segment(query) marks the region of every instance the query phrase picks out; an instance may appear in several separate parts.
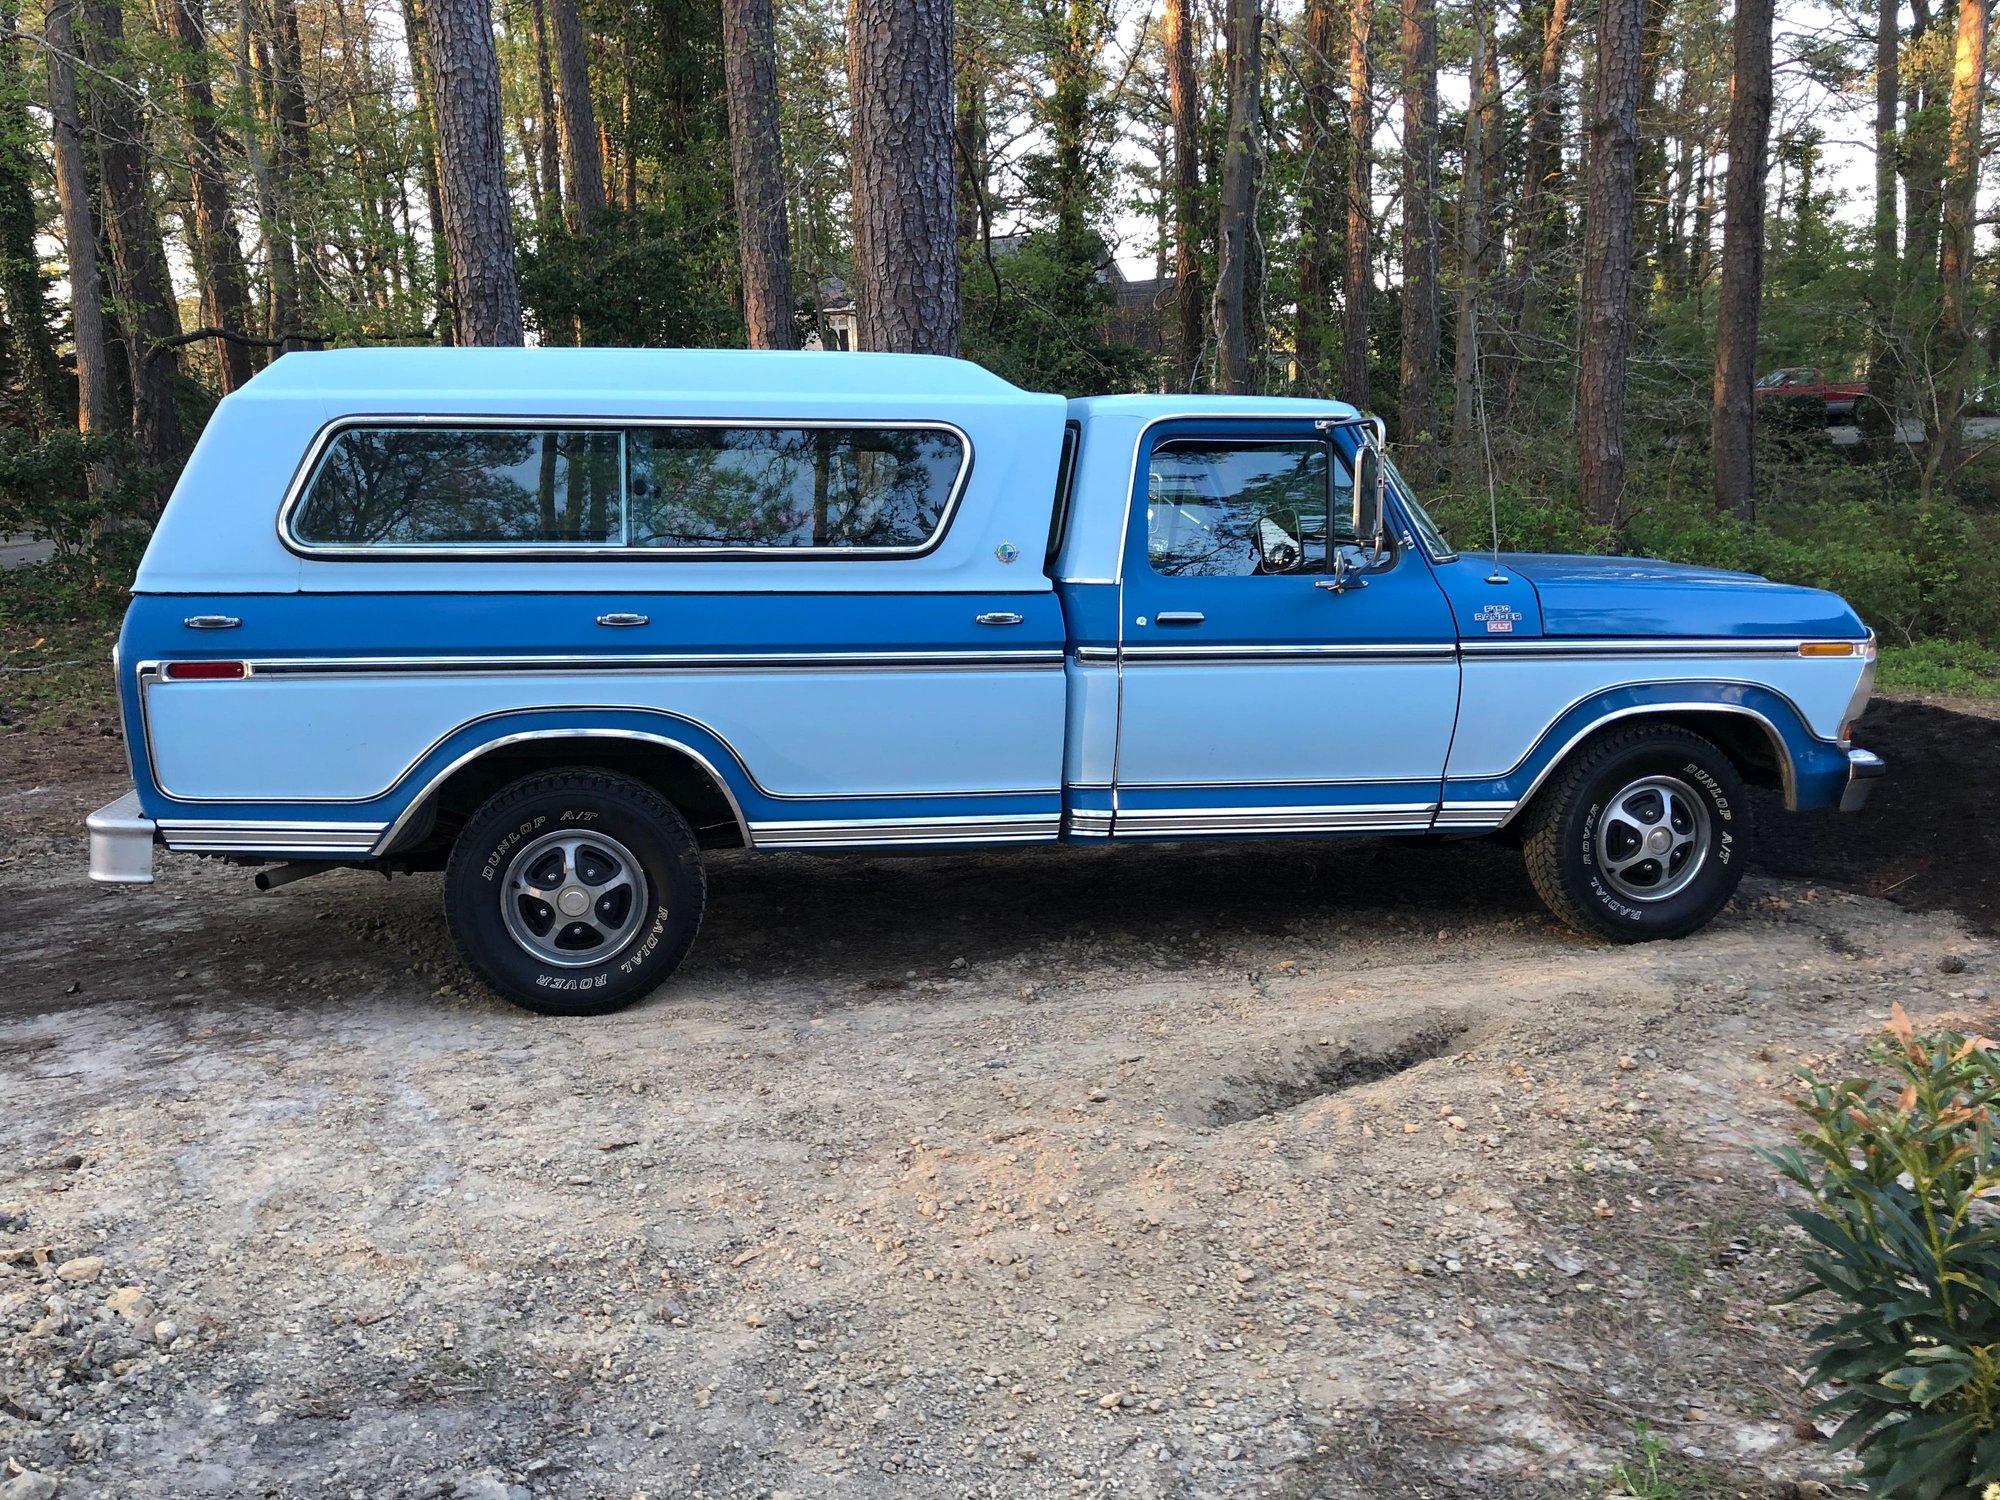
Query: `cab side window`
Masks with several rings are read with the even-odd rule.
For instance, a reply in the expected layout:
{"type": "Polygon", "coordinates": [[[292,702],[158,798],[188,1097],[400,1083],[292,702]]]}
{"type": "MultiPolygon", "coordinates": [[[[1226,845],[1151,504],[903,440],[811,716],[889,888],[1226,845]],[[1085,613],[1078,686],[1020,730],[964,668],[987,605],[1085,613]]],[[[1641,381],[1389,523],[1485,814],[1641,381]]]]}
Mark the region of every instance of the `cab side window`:
{"type": "Polygon", "coordinates": [[[1170,439],[1153,447],[1148,469],[1147,538],[1149,562],[1156,573],[1169,576],[1251,576],[1326,570],[1328,543],[1352,542],[1352,478],[1325,441],[1170,439]]]}

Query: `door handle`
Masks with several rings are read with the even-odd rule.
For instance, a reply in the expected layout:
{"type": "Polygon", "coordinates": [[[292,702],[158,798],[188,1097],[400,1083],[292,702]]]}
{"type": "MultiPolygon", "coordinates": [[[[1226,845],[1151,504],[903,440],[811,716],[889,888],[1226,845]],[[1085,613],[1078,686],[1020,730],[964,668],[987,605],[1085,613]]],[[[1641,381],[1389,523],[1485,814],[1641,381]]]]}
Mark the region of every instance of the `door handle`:
{"type": "Polygon", "coordinates": [[[1021,613],[1001,611],[978,614],[975,618],[975,623],[984,626],[1011,626],[1023,623],[1024,617],[1021,613]]]}
{"type": "Polygon", "coordinates": [[[1199,625],[1205,622],[1205,614],[1198,611],[1165,611],[1155,613],[1154,619],[1156,624],[1162,626],[1190,626],[1199,625]]]}
{"type": "Polygon", "coordinates": [[[186,628],[198,630],[220,630],[240,627],[242,622],[239,617],[217,614],[189,616],[183,621],[186,628]]]}
{"type": "Polygon", "coordinates": [[[649,623],[649,616],[636,613],[617,612],[598,616],[595,623],[602,627],[633,627],[644,626],[649,623]]]}
{"type": "Polygon", "coordinates": [[[1338,594],[1367,587],[1367,580],[1351,575],[1338,578],[1322,579],[1315,582],[1314,588],[1338,594]]]}

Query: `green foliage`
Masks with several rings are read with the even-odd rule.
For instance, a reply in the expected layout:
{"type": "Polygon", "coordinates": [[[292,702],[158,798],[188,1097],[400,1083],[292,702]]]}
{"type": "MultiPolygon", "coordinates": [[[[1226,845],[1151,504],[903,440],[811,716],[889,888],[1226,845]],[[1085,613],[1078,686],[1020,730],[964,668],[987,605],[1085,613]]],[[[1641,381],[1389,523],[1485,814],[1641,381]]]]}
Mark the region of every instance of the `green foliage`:
{"type": "Polygon", "coordinates": [[[2000,651],[1972,643],[1929,639],[1909,646],[1882,648],[1876,685],[1883,691],[1946,694],[1964,697],[2000,697],[2000,651]]]}
{"type": "Polygon", "coordinates": [[[1890,1076],[1826,1080],[1802,1071],[1803,1096],[1794,1101],[1808,1123],[1795,1145],[1766,1157],[1817,1206],[1790,1215],[1813,1241],[1803,1260],[1812,1279],[1786,1301],[1827,1293],[1849,1308],[1813,1331],[1812,1378],[1839,1388],[1814,1414],[1840,1418],[1830,1444],[1860,1452],[1861,1476],[1876,1500],[1974,1500],[1981,1486],[2000,1480],[2000,1234],[1988,1199],[2000,1188],[2000,1141],[1993,1112],[2000,1100],[2000,1060],[1989,1041],[1948,1031],[1919,1037],[1898,1005],[1892,1012],[1889,1041],[1871,1047],[1870,1060],[1890,1076]]]}
{"type": "Polygon", "coordinates": [[[20,428],[0,428],[0,534],[19,534],[54,544],[55,553],[47,562],[0,571],[0,620],[49,627],[61,621],[101,618],[121,608],[166,480],[156,471],[121,467],[125,444],[60,428],[39,441],[20,428]],[[98,494],[91,493],[91,469],[99,469],[98,494]]]}
{"type": "Polygon", "coordinates": [[[963,345],[965,355],[1019,386],[1074,395],[1101,394],[1144,389],[1153,362],[1133,348],[1111,343],[1106,335],[1111,293],[1098,273],[1106,253],[1095,233],[1083,233],[1067,243],[1061,231],[1032,234],[989,260],[975,248],[962,267],[964,310],[963,345]]]}
{"type": "Polygon", "coordinates": [[[701,250],[668,214],[647,209],[631,215],[607,209],[590,232],[578,234],[554,225],[518,257],[523,307],[546,344],[709,347],[741,343],[741,323],[714,277],[703,271],[701,250]]]}

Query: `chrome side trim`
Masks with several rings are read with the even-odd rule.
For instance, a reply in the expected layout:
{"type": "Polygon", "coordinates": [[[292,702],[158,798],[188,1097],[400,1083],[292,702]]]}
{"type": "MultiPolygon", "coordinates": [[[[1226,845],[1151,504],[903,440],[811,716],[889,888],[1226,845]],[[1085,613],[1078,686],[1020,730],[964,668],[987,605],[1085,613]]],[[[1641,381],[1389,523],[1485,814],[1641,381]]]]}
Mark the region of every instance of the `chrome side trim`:
{"type": "Polygon", "coordinates": [[[1454,660],[1458,652],[1455,642],[1382,644],[1324,644],[1269,646],[1252,645],[1214,646],[1125,646],[1122,660],[1128,667],[1193,663],[1212,664],[1273,664],[1298,661],[1344,661],[1374,663],[1454,660]]]}
{"type": "Polygon", "coordinates": [[[1078,663],[1088,665],[1115,665],[1119,659],[1119,649],[1115,647],[1077,647],[1071,654],[1078,663]]]}
{"type": "Polygon", "coordinates": [[[1447,802],[1441,806],[1434,826],[1440,830],[1480,830],[1498,828],[1518,805],[1510,801],[1485,801],[1447,802]]]}
{"type": "MultiPolygon", "coordinates": [[[[1818,638],[1649,638],[1645,637],[1543,638],[1496,640],[1470,637],[1461,643],[1461,649],[1468,658],[1522,657],[1557,660],[1647,657],[1760,658],[1799,656],[1802,645],[1822,643],[1818,638]]],[[[1852,661],[1854,656],[1822,658],[1831,661],[1852,661]]]]}
{"type": "Polygon", "coordinates": [[[487,416],[392,412],[343,414],[318,430],[285,492],[276,520],[277,537],[287,550],[306,559],[384,560],[534,559],[653,561],[757,560],[766,561],[920,557],[941,546],[955,518],[971,474],[975,454],[970,436],[955,424],[938,420],[672,417],[624,418],[526,414],[487,416]],[[307,543],[294,538],[291,522],[326,448],[339,433],[355,427],[401,427],[631,430],[641,428],[859,429],[949,432],[960,444],[961,461],[931,537],[915,547],[811,547],[733,546],[654,548],[607,544],[446,544],[389,546],[307,543]]]}
{"type": "Polygon", "coordinates": [[[1107,810],[1096,810],[1072,809],[1065,816],[1064,831],[1072,838],[1108,838],[1112,833],[1114,814],[1107,810]]]}
{"type": "Polygon", "coordinates": [[[433,794],[455,772],[492,751],[511,744],[548,739],[618,739],[650,743],[682,753],[702,769],[719,788],[730,809],[746,848],[754,846],[749,826],[730,783],[707,757],[683,742],[664,736],[621,729],[525,731],[486,742],[458,757],[432,777],[385,830],[369,852],[376,856],[392,850],[395,840],[433,794]]]}
{"type": "MultiPolygon", "coordinates": [[[[1770,718],[1759,711],[1743,705],[1696,701],[1637,705],[1617,710],[1596,719],[1572,735],[1534,778],[1510,811],[1493,827],[1504,827],[1530,802],[1547,779],[1580,742],[1606,725],[1623,719],[1668,713],[1709,712],[1731,713],[1752,719],[1761,726],[1773,747],[1780,769],[1785,805],[1789,811],[1797,808],[1796,770],[1782,735],[1770,718]]],[[[1498,780],[1503,778],[1466,778],[1481,780],[1498,780]]],[[[1513,770],[1527,761],[1525,755],[1513,770]]]]}
{"type": "Polygon", "coordinates": [[[755,847],[761,850],[810,849],[837,847],[899,847],[962,844],[1049,842],[1059,835],[1061,819],[1058,813],[965,818],[868,819],[791,822],[760,822],[751,824],[755,847]]]}
{"type": "Polygon", "coordinates": [[[160,839],[171,849],[193,852],[227,852],[304,855],[310,857],[364,857],[370,854],[384,825],[378,822],[311,823],[217,820],[159,821],[160,839]]]}
{"type": "Polygon", "coordinates": [[[1434,801],[1425,803],[1263,808],[1199,808],[1139,811],[1120,809],[1115,817],[1118,836],[1139,835],[1192,837],[1225,834],[1251,834],[1428,831],[1438,806],[1434,801]]]}
{"type": "Polygon", "coordinates": [[[280,659],[246,661],[246,675],[254,677],[339,677],[384,674],[407,675],[477,674],[531,675],[541,673],[658,673],[682,671],[760,671],[994,669],[1061,666],[1064,653],[1059,649],[870,652],[468,656],[280,659]]]}

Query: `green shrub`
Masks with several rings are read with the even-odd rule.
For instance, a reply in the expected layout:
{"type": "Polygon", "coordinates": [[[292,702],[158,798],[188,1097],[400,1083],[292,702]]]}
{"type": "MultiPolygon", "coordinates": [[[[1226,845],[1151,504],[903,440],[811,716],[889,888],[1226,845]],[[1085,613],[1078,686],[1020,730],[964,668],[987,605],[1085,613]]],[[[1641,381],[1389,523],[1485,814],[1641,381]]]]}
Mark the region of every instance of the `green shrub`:
{"type": "Polygon", "coordinates": [[[2000,1138],[1996,1138],[1994,1108],[2000,1101],[2000,1063],[1989,1040],[1948,1032],[1919,1037],[1898,1005],[1890,1023],[1891,1040],[1871,1047],[1869,1056],[1890,1078],[1859,1077],[1830,1081],[1801,1072],[1806,1095],[1794,1101],[1809,1123],[1795,1146],[1766,1156],[1817,1205],[1791,1215],[1814,1242],[1803,1258],[1813,1279],[1785,1301],[1826,1293],[1850,1308],[1813,1331],[1812,1377],[1840,1388],[1815,1414],[1840,1418],[1830,1444],[1860,1453],[1862,1479],[1877,1500],[1974,1500],[1983,1486],[2000,1480],[2000,1232],[1989,1196],[2000,1190],[2000,1138]]]}
{"type": "Polygon", "coordinates": [[[49,561],[0,570],[0,622],[24,625],[45,631],[65,622],[101,618],[121,607],[168,481],[159,471],[130,466],[123,442],[63,429],[38,440],[22,429],[0,429],[0,534],[20,534],[54,545],[49,561]]]}
{"type": "Polygon", "coordinates": [[[1933,639],[1902,647],[1887,646],[1882,649],[1877,685],[1884,692],[1927,692],[1973,697],[2000,697],[2000,651],[1972,643],[1933,639]]]}

